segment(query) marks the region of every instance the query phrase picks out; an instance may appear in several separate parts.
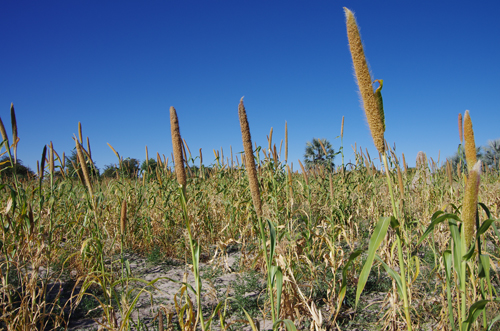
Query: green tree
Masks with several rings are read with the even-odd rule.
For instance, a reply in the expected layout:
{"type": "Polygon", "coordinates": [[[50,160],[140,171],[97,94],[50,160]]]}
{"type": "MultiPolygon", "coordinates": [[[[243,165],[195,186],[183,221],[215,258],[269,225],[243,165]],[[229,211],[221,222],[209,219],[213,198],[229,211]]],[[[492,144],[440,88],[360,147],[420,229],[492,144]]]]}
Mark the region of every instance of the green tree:
{"type": "Polygon", "coordinates": [[[151,174],[155,174],[157,165],[157,161],[152,158],[151,157],[148,161],[146,160],[145,159],[141,165],[140,169],[143,173],[143,175],[147,173],[151,174]]]}
{"type": "Polygon", "coordinates": [[[140,162],[138,159],[132,158],[127,158],[121,161],[120,169],[120,175],[129,178],[137,178],[140,168],[139,169],[140,162]]]}
{"type": "Polygon", "coordinates": [[[117,173],[119,170],[119,168],[114,164],[104,165],[104,170],[102,174],[102,177],[113,178],[115,178],[117,173]]]}
{"type": "MultiPolygon", "coordinates": [[[[11,177],[13,173],[13,169],[12,164],[8,155],[4,155],[0,160],[0,168],[1,176],[4,176],[11,177]]],[[[34,177],[35,175],[33,171],[28,167],[24,165],[20,159],[17,159],[17,162],[15,166],[17,176],[23,178],[34,177]]]]}
{"type": "Polygon", "coordinates": [[[484,163],[490,167],[495,169],[499,169],[500,159],[500,139],[498,139],[494,140],[488,141],[488,146],[484,147],[483,146],[484,153],[482,154],[482,158],[481,158],[484,163]]]}
{"type": "MultiPolygon", "coordinates": [[[[68,176],[73,177],[77,177],[77,171],[79,168],[78,158],[77,154],[76,149],[72,149],[71,155],[66,157],[65,167],[67,168],[67,172],[68,176]],[[76,165],[77,169],[74,169],[76,165]]],[[[96,166],[92,166],[92,162],[90,162],[86,160],[88,170],[90,175],[93,176],[99,176],[99,170],[96,166]]],[[[86,155],[85,158],[87,159],[86,155]]]]}
{"type": "MultiPolygon", "coordinates": [[[[462,173],[466,172],[467,166],[466,158],[465,153],[464,147],[460,144],[459,147],[456,153],[449,159],[452,165],[453,172],[456,172],[458,167],[462,173]]],[[[481,151],[482,147],[476,147],[476,156],[479,161],[479,159],[483,160],[483,155],[481,151]]]]}
{"type": "Polygon", "coordinates": [[[334,169],[334,159],[336,154],[331,144],[328,140],[324,138],[320,139],[314,137],[313,140],[306,143],[304,158],[306,169],[310,169],[319,166],[323,166],[331,171],[334,169]],[[322,142],[323,148],[321,145],[322,142]]]}

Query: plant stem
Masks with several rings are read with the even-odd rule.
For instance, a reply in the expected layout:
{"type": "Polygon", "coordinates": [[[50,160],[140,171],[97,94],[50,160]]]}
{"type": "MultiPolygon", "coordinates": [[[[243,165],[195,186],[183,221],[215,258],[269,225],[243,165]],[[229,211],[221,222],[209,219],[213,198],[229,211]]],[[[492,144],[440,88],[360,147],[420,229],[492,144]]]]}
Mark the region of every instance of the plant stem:
{"type": "Polygon", "coordinates": [[[201,298],[201,280],[199,274],[199,268],[198,261],[199,263],[198,255],[194,253],[197,248],[195,246],[195,242],[193,241],[187,209],[186,197],[185,190],[181,185],[179,189],[180,198],[183,211],[183,215],[188,233],[190,247],[191,249],[193,268],[193,273],[195,281],[196,297],[197,301],[197,305],[198,311],[196,320],[200,319],[201,326],[203,331],[205,331],[205,326],[202,309],[201,298]]]}
{"type": "MultiPolygon", "coordinates": [[[[403,256],[401,240],[400,235],[400,231],[396,231],[397,233],[398,259],[399,258],[400,271],[402,290],[404,310],[407,323],[407,329],[410,331],[412,330],[412,326],[411,321],[409,310],[407,290],[406,281],[406,275],[403,256]]],[[[384,164],[386,176],[390,194],[393,211],[395,218],[399,216],[396,208],[389,172],[387,158],[385,151],[382,155],[384,164]]]]}
{"type": "Polygon", "coordinates": [[[267,253],[266,238],[265,234],[264,227],[261,217],[258,217],[258,221],[260,230],[261,240],[264,258],[265,258],[267,271],[267,286],[271,304],[271,313],[273,324],[274,324],[276,319],[274,305],[273,291],[271,275],[271,262],[267,253]]]}

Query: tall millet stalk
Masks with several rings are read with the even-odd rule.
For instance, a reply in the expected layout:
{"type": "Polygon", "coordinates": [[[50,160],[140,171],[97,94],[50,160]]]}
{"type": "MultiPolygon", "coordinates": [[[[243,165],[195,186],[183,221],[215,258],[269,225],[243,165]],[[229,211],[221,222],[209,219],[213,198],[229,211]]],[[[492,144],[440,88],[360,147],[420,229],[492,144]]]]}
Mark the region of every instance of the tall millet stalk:
{"type": "MultiPolygon", "coordinates": [[[[346,23],[349,46],[352,58],[355,75],[367,120],[375,146],[381,155],[384,163],[385,170],[393,211],[394,217],[398,217],[389,171],[385,146],[384,134],[385,130],[385,119],[381,91],[383,84],[383,80],[378,80],[379,86],[375,92],[373,89],[373,81],[369,70],[356,20],[352,11],[344,7],[346,18],[346,23]]],[[[405,266],[400,235],[398,232],[397,236],[398,254],[401,279],[401,288],[402,292],[404,309],[408,330],[412,330],[411,320],[409,310],[405,266]]]]}
{"type": "Polygon", "coordinates": [[[195,286],[194,286],[198,309],[194,326],[195,330],[199,319],[203,331],[206,329],[202,310],[201,295],[201,290],[202,286],[199,269],[199,264],[200,248],[199,244],[193,240],[190,221],[187,209],[186,185],[187,181],[184,167],[183,148],[183,142],[180,134],[179,123],[176,111],[174,107],[170,107],[170,115],[171,133],[176,176],[179,186],[180,199],[182,207],[184,221],[185,221],[188,234],[188,238],[191,251],[193,276],[195,280],[195,286]]]}
{"type": "MultiPolygon", "coordinates": [[[[250,189],[254,206],[257,216],[259,225],[263,254],[266,262],[267,272],[267,285],[268,293],[271,299],[271,312],[273,324],[279,316],[275,316],[272,281],[271,268],[271,257],[269,257],[267,253],[266,238],[264,230],[264,225],[262,219],[262,207],[260,195],[259,185],[253,151],[249,125],[245,108],[243,102],[243,98],[241,98],[238,108],[238,112],[242,136],[243,145],[245,153],[245,165],[249,181],[250,189]]],[[[277,302],[278,306],[281,303],[277,302]]]]}
{"type": "Polygon", "coordinates": [[[170,113],[171,131],[173,150],[174,153],[175,171],[178,183],[181,187],[185,195],[186,179],[186,175],[184,167],[184,160],[182,148],[182,141],[180,133],[179,124],[177,115],[176,111],[174,107],[170,107],[170,113]]]}

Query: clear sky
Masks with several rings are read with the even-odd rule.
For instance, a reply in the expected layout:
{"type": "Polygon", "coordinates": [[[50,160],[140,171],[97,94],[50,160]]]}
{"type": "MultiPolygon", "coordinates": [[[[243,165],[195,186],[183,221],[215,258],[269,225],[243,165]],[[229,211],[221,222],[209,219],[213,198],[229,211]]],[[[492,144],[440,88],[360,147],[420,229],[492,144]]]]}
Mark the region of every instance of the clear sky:
{"type": "Polygon", "coordinates": [[[82,123],[84,136],[90,138],[93,159],[99,168],[118,161],[106,143],[110,143],[122,156],[144,160],[146,144],[151,158],[158,152],[170,157],[172,146],[170,135],[169,107],[174,106],[178,111],[181,133],[194,155],[202,147],[205,165],[213,162],[213,149],[223,148],[226,157],[231,144],[234,153],[243,150],[237,111],[239,100],[243,95],[253,140],[265,147],[270,127],[274,128],[273,141],[279,144],[287,121],[289,136],[289,159],[297,170],[307,142],[314,137],[329,139],[335,150],[339,149],[341,120],[345,115],[344,142],[346,160],[355,160],[351,144],[368,148],[373,158],[376,152],[357,93],[347,39],[343,6],[350,8],[356,15],[374,79],[384,79],[383,93],[386,123],[386,140],[397,147],[397,154],[404,152],[408,163],[413,166],[419,150],[436,159],[454,155],[459,141],[457,122],[458,114],[470,110],[477,145],[486,145],[489,140],[499,138],[500,108],[500,1],[408,1],[202,0],[96,1],[92,0],[38,1],[17,0],[0,2],[0,39],[2,46],[0,61],[0,115],[10,136],[10,103],[15,105],[20,137],[18,157],[35,171],[44,145],[53,142],[56,152],[69,154],[74,147],[73,134],[78,134],[78,121],[82,123]]]}

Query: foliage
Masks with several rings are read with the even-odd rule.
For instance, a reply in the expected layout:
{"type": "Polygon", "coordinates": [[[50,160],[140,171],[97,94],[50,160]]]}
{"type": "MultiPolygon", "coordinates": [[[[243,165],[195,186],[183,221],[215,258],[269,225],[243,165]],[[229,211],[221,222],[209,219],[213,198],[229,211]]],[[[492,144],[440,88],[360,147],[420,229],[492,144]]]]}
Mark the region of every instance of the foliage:
{"type": "Polygon", "coordinates": [[[104,170],[101,176],[107,178],[114,178],[116,177],[119,170],[119,168],[114,164],[109,164],[104,166],[104,170]]]}
{"type": "Polygon", "coordinates": [[[308,170],[316,167],[317,166],[323,166],[327,169],[331,171],[334,169],[334,159],[336,154],[330,142],[325,138],[319,139],[314,137],[313,140],[306,143],[306,146],[304,156],[305,165],[308,170]],[[323,148],[321,145],[322,142],[323,148]]]}
{"type": "Polygon", "coordinates": [[[120,175],[125,177],[128,178],[135,178],[138,176],[139,170],[140,161],[138,159],[132,158],[127,158],[121,161],[120,170],[120,175]]]}
{"type": "MultiPolygon", "coordinates": [[[[70,156],[66,156],[66,163],[65,161],[66,172],[69,177],[78,177],[78,173],[77,172],[80,168],[78,160],[78,157],[76,149],[73,149],[70,156]],[[75,168],[76,165],[76,170],[75,168]]],[[[98,177],[99,175],[99,169],[94,165],[96,164],[90,161],[89,161],[87,157],[85,156],[86,160],[86,164],[89,174],[92,176],[98,177]]]]}
{"type": "MultiPolygon", "coordinates": [[[[185,252],[189,252],[184,215],[174,174],[160,166],[158,170],[159,178],[153,177],[145,184],[136,178],[115,177],[92,181],[95,196],[101,197],[94,210],[91,203],[84,203],[86,188],[81,182],[62,178],[52,187],[49,182],[27,181],[15,196],[15,202],[7,214],[1,213],[0,217],[5,224],[14,219],[13,228],[3,228],[2,255],[10,257],[9,274],[6,260],[0,261],[3,276],[12,275],[5,284],[17,284],[14,289],[40,284],[40,290],[15,294],[27,302],[30,294],[43,290],[43,285],[55,282],[60,272],[75,271],[83,283],[90,286],[80,302],[82,306],[90,301],[106,308],[121,302],[118,284],[122,278],[116,257],[120,252],[120,239],[114,239],[119,230],[120,207],[123,200],[127,199],[129,212],[126,235],[122,241],[127,251],[148,256],[153,252],[161,252],[162,260],[185,261],[185,252]],[[57,267],[48,279],[33,274],[34,279],[26,279],[25,270],[47,264],[57,267]],[[29,209],[25,205],[32,206],[34,222],[30,223],[29,209]],[[99,288],[99,301],[90,300],[99,288]],[[42,238],[30,246],[28,238],[42,238]],[[112,298],[116,293],[118,300],[112,298]]],[[[363,264],[360,256],[356,259],[347,259],[356,248],[367,248],[378,216],[391,213],[392,207],[386,203],[387,191],[383,191],[385,176],[370,176],[364,171],[348,170],[344,178],[338,173],[332,174],[332,193],[328,191],[329,175],[321,172],[314,176],[309,171],[307,185],[302,174],[288,173],[282,163],[275,168],[271,160],[261,160],[259,166],[262,170],[260,177],[264,210],[272,216],[276,231],[273,264],[280,266],[283,273],[281,316],[301,321],[303,326],[312,322],[312,315],[323,306],[332,308],[340,325],[349,324],[357,328],[369,319],[379,320],[392,309],[390,303],[381,304],[392,290],[385,291],[378,309],[381,314],[359,312],[353,320],[347,313],[354,303],[356,286],[363,264]],[[303,300],[291,280],[295,279],[303,295],[303,300]],[[317,295],[317,284],[322,284],[324,294],[317,295]],[[347,207],[342,203],[347,200],[351,201],[347,207]]],[[[234,294],[255,319],[263,311],[270,317],[269,304],[271,296],[265,294],[266,263],[259,244],[257,221],[248,203],[252,200],[243,166],[236,168],[208,168],[203,179],[193,170],[188,178],[187,194],[190,198],[187,211],[193,230],[193,239],[200,243],[201,255],[213,254],[213,247],[222,247],[223,243],[237,241],[244,244],[239,249],[241,273],[261,274],[256,296],[245,296],[249,289],[234,294]]],[[[405,220],[408,224],[400,229],[404,244],[405,256],[412,256],[413,263],[408,268],[413,298],[427,302],[436,299],[440,310],[433,316],[444,316],[445,320],[433,323],[433,329],[439,329],[439,323],[448,324],[446,295],[436,298],[435,289],[446,288],[445,268],[440,264],[441,253],[436,247],[447,247],[450,235],[426,238],[417,250],[416,243],[429,223],[437,200],[440,205],[461,204],[461,195],[451,190],[445,172],[432,173],[432,180],[402,202],[400,221],[405,220]],[[428,279],[418,274],[415,260],[421,251],[430,252],[434,250],[436,258],[420,259],[420,269],[434,270],[435,287],[428,287],[428,279]],[[422,227],[409,227],[411,219],[418,219],[422,227]]],[[[397,262],[391,251],[396,232],[389,229],[386,239],[381,244],[373,261],[372,276],[368,277],[367,287],[378,286],[379,279],[388,282],[389,276],[379,258],[393,269],[397,262]]],[[[498,181],[498,174],[491,172],[484,181],[479,199],[487,205],[493,205],[500,194],[498,186],[487,184],[498,181]]],[[[413,316],[414,323],[427,323],[435,318],[420,311],[421,317],[413,316]]],[[[0,205],[3,211],[11,194],[2,189],[0,205]]],[[[364,306],[375,293],[368,291],[360,296],[360,305],[364,306]]],[[[496,248],[499,240],[489,232],[484,241],[496,248]]],[[[407,188],[412,179],[410,174],[402,172],[403,185],[407,188]]],[[[357,170],[364,166],[363,156],[357,155],[357,170]]],[[[498,290],[499,283],[492,272],[491,283],[498,290]]],[[[90,314],[105,316],[105,309],[98,309],[90,314]]],[[[107,316],[112,320],[113,311],[107,308],[107,316]]],[[[493,249],[490,253],[497,259],[499,253],[493,249]]],[[[24,316],[39,316],[34,310],[24,316]]],[[[46,309],[53,307],[51,301],[47,300],[46,309]]],[[[4,323],[15,323],[4,316],[4,323]]],[[[134,296],[125,296],[125,300],[132,300],[134,296]]],[[[61,299],[60,308],[67,302],[61,299]]],[[[396,164],[391,157],[389,164],[396,164]]]]}
{"type": "MultiPolygon", "coordinates": [[[[459,145],[457,151],[449,160],[451,163],[454,174],[455,172],[456,174],[458,168],[461,173],[466,173],[467,169],[467,163],[465,155],[465,151],[462,145],[459,145]]],[[[476,156],[478,160],[483,158],[482,149],[484,149],[484,147],[476,147],[476,156]]]]}
{"type": "Polygon", "coordinates": [[[151,158],[148,160],[144,160],[141,165],[140,168],[143,174],[147,173],[151,174],[155,174],[157,166],[157,162],[155,159],[151,158]]]}
{"type": "Polygon", "coordinates": [[[28,166],[23,165],[23,164],[22,160],[18,159],[17,158],[17,162],[14,167],[10,161],[10,160],[9,156],[5,155],[0,159],[0,167],[1,175],[4,176],[11,177],[13,173],[14,168],[18,177],[26,178],[30,177],[33,178],[35,174],[34,173],[28,166]]]}
{"type": "Polygon", "coordinates": [[[486,146],[482,148],[484,152],[483,151],[482,158],[481,158],[486,165],[497,170],[500,169],[500,139],[495,139],[497,140],[492,140],[488,141],[488,146],[486,146]]]}

